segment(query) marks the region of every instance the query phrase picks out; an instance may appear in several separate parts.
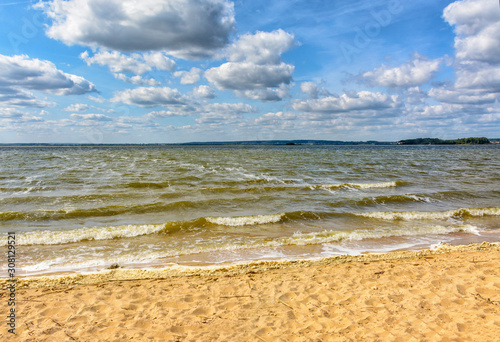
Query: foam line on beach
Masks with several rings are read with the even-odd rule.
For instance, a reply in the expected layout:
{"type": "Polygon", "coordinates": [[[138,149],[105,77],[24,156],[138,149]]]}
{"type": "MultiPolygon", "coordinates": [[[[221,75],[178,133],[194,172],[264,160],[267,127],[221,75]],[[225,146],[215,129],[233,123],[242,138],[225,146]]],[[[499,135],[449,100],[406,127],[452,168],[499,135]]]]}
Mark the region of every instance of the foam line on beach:
{"type": "Polygon", "coordinates": [[[432,234],[436,235],[462,232],[479,235],[479,229],[471,225],[459,225],[455,226],[424,226],[411,229],[360,229],[352,231],[327,231],[308,233],[296,233],[289,237],[270,240],[264,239],[249,241],[245,243],[230,241],[215,246],[211,244],[192,246],[176,249],[169,249],[153,251],[142,250],[128,253],[127,255],[117,255],[110,259],[94,258],[80,260],[76,259],[67,262],[63,262],[56,256],[38,263],[22,266],[23,270],[29,272],[39,272],[51,269],[60,271],[110,266],[109,263],[128,264],[147,264],[163,258],[202,253],[242,250],[246,249],[288,246],[300,246],[345,241],[361,241],[367,239],[373,239],[391,237],[405,237],[432,234]]]}
{"type": "MultiPolygon", "coordinates": [[[[341,264],[348,263],[359,263],[422,258],[453,252],[500,251],[500,243],[484,243],[456,246],[442,244],[432,249],[413,251],[399,251],[380,254],[365,254],[352,256],[348,255],[337,256],[312,260],[261,261],[231,265],[225,265],[201,267],[179,266],[149,270],[134,270],[120,269],[108,270],[87,274],[60,275],[23,278],[19,278],[17,282],[17,288],[32,288],[62,286],[71,286],[97,284],[112,281],[121,281],[147,279],[157,279],[182,276],[206,276],[223,275],[228,276],[242,274],[264,272],[274,269],[281,269],[341,264]]],[[[0,286],[6,286],[9,279],[0,279],[0,286]]]]}

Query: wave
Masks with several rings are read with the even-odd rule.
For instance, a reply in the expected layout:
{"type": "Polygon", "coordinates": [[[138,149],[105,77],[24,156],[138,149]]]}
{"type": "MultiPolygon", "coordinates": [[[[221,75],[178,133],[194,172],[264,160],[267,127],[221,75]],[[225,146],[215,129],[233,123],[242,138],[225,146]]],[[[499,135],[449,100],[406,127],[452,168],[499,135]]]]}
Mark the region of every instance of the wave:
{"type": "MultiPolygon", "coordinates": [[[[104,240],[133,237],[154,234],[171,234],[180,231],[187,231],[191,229],[209,229],[214,226],[233,227],[254,226],[268,224],[281,224],[287,222],[291,222],[321,220],[331,218],[345,218],[364,217],[389,220],[445,219],[469,216],[477,216],[500,215],[500,207],[478,209],[474,208],[460,209],[442,212],[382,212],[360,213],[309,212],[305,211],[260,215],[218,217],[214,216],[202,217],[186,221],[170,221],[162,224],[128,225],[84,228],[61,231],[51,231],[47,230],[23,233],[18,233],[17,244],[22,245],[48,245],[72,243],[89,240],[104,240]]],[[[349,232],[333,231],[326,233],[310,233],[303,236],[298,241],[305,241],[311,239],[318,242],[339,241],[346,239],[352,239],[379,238],[387,236],[398,236],[447,233],[462,230],[472,229],[471,226],[460,226],[459,228],[446,226],[434,226],[438,228],[412,227],[411,229],[396,227],[387,228],[357,229],[349,232]]],[[[6,236],[1,236],[0,241],[0,246],[4,246],[8,243],[6,236]]],[[[289,244],[297,239],[293,237],[284,240],[279,244],[289,244]]]]}
{"type": "Polygon", "coordinates": [[[409,194],[400,195],[378,196],[374,197],[364,198],[355,202],[356,205],[360,205],[365,206],[383,204],[396,203],[419,202],[425,202],[429,203],[435,201],[428,197],[423,195],[409,194]]]}
{"type": "Polygon", "coordinates": [[[242,216],[238,217],[205,217],[206,221],[214,224],[228,226],[238,226],[253,225],[271,223],[275,223],[280,222],[285,215],[285,213],[279,213],[281,214],[263,215],[242,216]]]}
{"type": "MultiPolygon", "coordinates": [[[[213,198],[211,199],[189,200],[182,200],[174,202],[159,202],[143,204],[127,205],[111,205],[99,207],[85,208],[68,208],[48,210],[49,209],[42,209],[34,211],[12,211],[0,212],[0,222],[4,221],[23,220],[31,221],[48,220],[59,220],[92,217],[100,217],[132,213],[139,214],[191,208],[203,208],[208,207],[214,204],[220,204],[225,202],[236,202],[247,203],[248,198],[213,198]]],[[[288,189],[296,190],[299,189],[303,190],[310,189],[370,189],[394,187],[402,184],[401,180],[392,182],[372,183],[346,183],[335,185],[293,186],[287,187],[281,186],[276,189],[273,187],[265,187],[263,193],[288,189]]],[[[162,183],[151,183],[138,182],[134,183],[127,183],[129,186],[146,188],[151,187],[159,188],[168,186],[168,182],[162,183]]],[[[61,200],[92,200],[99,199],[99,195],[93,195],[87,196],[81,195],[79,196],[72,196],[62,197],[61,200]]],[[[175,198],[176,194],[163,194],[161,198],[175,198]]],[[[119,195],[114,194],[109,195],[103,195],[103,198],[109,197],[113,198],[119,195]]],[[[245,188],[236,189],[236,191],[247,192],[245,188]]]]}
{"type": "Polygon", "coordinates": [[[0,222],[4,221],[23,220],[29,221],[52,220],[59,220],[80,218],[93,217],[102,217],[113,216],[123,214],[140,214],[172,211],[174,212],[191,208],[208,208],[212,205],[217,204],[240,202],[247,202],[249,198],[244,198],[222,199],[218,198],[216,199],[184,200],[173,202],[159,202],[143,204],[127,205],[112,205],[90,208],[69,208],[49,210],[45,210],[41,209],[36,211],[12,211],[0,212],[0,222]]]}
{"type": "Polygon", "coordinates": [[[460,232],[464,232],[472,234],[479,234],[479,228],[473,225],[465,225],[449,226],[436,225],[432,226],[415,227],[412,229],[389,228],[384,229],[380,228],[376,229],[358,229],[350,231],[328,231],[309,233],[298,233],[289,238],[282,239],[282,244],[291,245],[304,245],[326,243],[330,242],[351,241],[359,241],[369,239],[375,239],[397,237],[407,237],[432,234],[434,235],[445,234],[460,232]]]}
{"type": "MultiPolygon", "coordinates": [[[[121,238],[126,238],[159,233],[170,233],[184,229],[189,229],[195,227],[205,227],[209,225],[236,226],[253,225],[279,222],[285,214],[275,214],[273,215],[258,215],[235,217],[212,217],[200,218],[188,221],[173,221],[162,224],[136,225],[130,225],[99,227],[88,227],[84,228],[60,231],[53,231],[47,230],[22,233],[17,234],[17,245],[46,245],[65,244],[89,240],[107,240],[121,238]]],[[[0,238],[0,246],[7,246],[7,238],[4,236],[0,238]]]]}
{"type": "MultiPolygon", "coordinates": [[[[126,225],[120,226],[98,227],[84,228],[61,231],[47,231],[49,230],[21,233],[16,235],[16,244],[21,245],[49,245],[64,244],[84,241],[89,240],[107,240],[119,238],[124,238],[152,234],[165,230],[165,224],[160,224],[156,225],[126,225]]],[[[0,237],[0,245],[4,246],[8,243],[6,237],[0,237]]]]}
{"type": "MultiPolygon", "coordinates": [[[[126,225],[102,227],[87,227],[78,229],[57,231],[39,231],[22,233],[18,233],[18,245],[47,245],[71,243],[88,240],[103,240],[133,237],[152,234],[170,234],[182,230],[205,228],[209,229],[214,226],[239,227],[252,225],[277,224],[288,222],[309,221],[333,218],[346,218],[350,220],[356,217],[393,221],[430,220],[462,219],[469,217],[500,216],[500,207],[488,207],[486,208],[461,208],[453,210],[433,212],[418,212],[412,211],[390,212],[386,211],[358,213],[348,212],[316,212],[300,211],[259,215],[235,216],[212,216],[202,217],[186,221],[171,221],[160,224],[126,225]]],[[[320,233],[313,233],[314,241],[337,241],[334,239],[354,239],[358,236],[364,238],[384,236],[379,234],[398,234],[402,236],[406,234],[429,234],[433,232],[420,227],[400,231],[397,226],[383,232],[380,227],[370,230],[359,229],[348,233],[335,231],[328,233],[326,237],[320,233]]],[[[421,200],[423,199],[396,195],[394,196],[382,196],[382,200],[404,201],[409,200],[421,200]]],[[[2,212],[0,217],[9,219],[8,215],[16,216],[16,213],[2,212]]],[[[1,236],[0,245],[4,247],[7,243],[6,236],[1,236]]],[[[449,232],[445,226],[437,226],[437,234],[441,231],[449,232]]],[[[380,201],[381,197],[375,197],[376,202],[380,201]]],[[[180,202],[175,202],[178,207],[180,202]]],[[[188,202],[184,205],[188,205],[192,202],[188,202]]],[[[69,211],[66,215],[72,214],[69,211]]]]}
{"type": "Polygon", "coordinates": [[[251,192],[258,192],[285,191],[324,190],[329,190],[358,189],[362,190],[367,189],[374,189],[396,187],[406,184],[404,181],[397,181],[373,183],[351,183],[329,184],[297,184],[294,180],[282,181],[275,185],[253,186],[241,186],[244,185],[249,185],[257,183],[269,184],[270,182],[266,180],[261,180],[255,181],[253,180],[249,181],[238,182],[234,181],[222,184],[227,186],[215,187],[209,187],[201,188],[201,192],[230,192],[234,193],[251,192]]]}
{"type": "Polygon", "coordinates": [[[162,258],[203,253],[212,253],[259,248],[274,248],[284,246],[299,246],[348,241],[356,241],[396,237],[408,237],[425,235],[429,234],[440,235],[461,232],[472,234],[479,234],[479,230],[476,226],[470,225],[444,226],[437,225],[431,226],[416,227],[412,230],[404,229],[361,229],[349,231],[334,231],[330,230],[310,233],[296,233],[291,236],[271,240],[261,239],[248,242],[235,241],[219,242],[215,245],[211,243],[175,249],[169,249],[158,251],[144,250],[131,252],[124,255],[118,255],[108,258],[95,258],[83,260],[76,260],[66,261],[55,258],[43,261],[33,265],[26,265],[21,268],[27,272],[41,271],[48,269],[65,269],[74,270],[75,268],[100,267],[114,263],[122,264],[127,263],[139,264],[151,262],[162,258]]]}
{"type": "MultiPolygon", "coordinates": [[[[172,221],[160,224],[111,226],[103,227],[88,227],[70,230],[58,231],[53,231],[47,230],[22,233],[17,234],[17,244],[22,245],[44,245],[63,244],[89,240],[103,240],[133,237],[158,233],[165,234],[173,233],[182,230],[188,230],[194,228],[208,228],[212,226],[224,226],[231,227],[277,223],[293,220],[303,220],[320,219],[322,215],[315,213],[301,212],[271,214],[267,215],[257,215],[226,217],[203,217],[187,221],[172,221]]],[[[7,239],[5,235],[0,238],[0,246],[7,246],[7,239]]]]}
{"type": "Polygon", "coordinates": [[[18,194],[22,194],[34,192],[51,191],[53,191],[57,189],[56,187],[40,186],[34,186],[32,187],[20,187],[4,188],[0,188],[0,193],[5,192],[3,193],[18,194]]]}
{"type": "Polygon", "coordinates": [[[157,189],[165,188],[170,186],[170,182],[130,182],[125,185],[126,187],[135,188],[159,188],[157,189]]]}
{"type": "Polygon", "coordinates": [[[500,207],[488,207],[486,208],[461,208],[452,210],[436,212],[416,212],[412,211],[402,212],[380,212],[356,213],[355,215],[371,218],[387,220],[402,220],[406,221],[411,220],[422,220],[429,219],[440,220],[454,218],[458,219],[462,218],[471,217],[494,216],[500,216],[500,207]]]}
{"type": "Polygon", "coordinates": [[[340,189],[344,188],[349,189],[371,189],[384,188],[395,187],[406,184],[401,181],[389,181],[391,182],[368,183],[347,183],[337,184],[315,185],[311,187],[317,189],[319,188],[333,190],[336,189],[340,189]]]}
{"type": "MultiPolygon", "coordinates": [[[[106,194],[95,194],[97,193],[83,194],[68,195],[52,196],[50,194],[45,196],[38,195],[24,196],[13,196],[0,198],[1,203],[14,205],[31,203],[30,204],[46,205],[48,203],[60,203],[78,205],[82,205],[83,203],[102,202],[120,199],[122,199],[123,195],[110,193],[106,194]]],[[[133,193],[128,195],[128,198],[141,196],[139,194],[133,193]]],[[[0,211],[0,217],[2,215],[0,211]]]]}

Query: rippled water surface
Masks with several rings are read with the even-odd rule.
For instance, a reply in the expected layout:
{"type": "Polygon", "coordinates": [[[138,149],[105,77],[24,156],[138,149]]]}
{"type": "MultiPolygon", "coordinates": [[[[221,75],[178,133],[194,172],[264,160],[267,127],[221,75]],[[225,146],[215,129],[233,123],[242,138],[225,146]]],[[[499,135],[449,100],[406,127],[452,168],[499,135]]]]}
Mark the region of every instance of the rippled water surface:
{"type": "Polygon", "coordinates": [[[27,275],[61,272],[84,272],[101,270],[115,263],[128,268],[167,267],[174,265],[207,265],[265,260],[308,259],[335,255],[429,247],[441,242],[457,244],[500,240],[500,149],[498,145],[482,146],[284,146],[280,147],[226,146],[5,147],[0,148],[0,244],[6,246],[8,232],[15,232],[18,245],[18,274],[27,275]]]}

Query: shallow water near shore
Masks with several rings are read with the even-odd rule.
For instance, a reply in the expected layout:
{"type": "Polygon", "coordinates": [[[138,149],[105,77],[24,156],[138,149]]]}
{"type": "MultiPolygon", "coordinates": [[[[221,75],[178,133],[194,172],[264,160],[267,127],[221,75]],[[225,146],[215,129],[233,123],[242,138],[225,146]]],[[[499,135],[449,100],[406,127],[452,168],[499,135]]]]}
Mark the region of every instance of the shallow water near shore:
{"type": "Polygon", "coordinates": [[[57,273],[96,272],[117,264],[126,268],[221,265],[264,260],[286,260],[313,259],[345,254],[378,253],[396,250],[429,248],[440,243],[459,244],[500,241],[500,146],[196,146],[0,147],[0,245],[7,246],[7,232],[15,232],[17,247],[17,274],[22,277],[57,273]]]}

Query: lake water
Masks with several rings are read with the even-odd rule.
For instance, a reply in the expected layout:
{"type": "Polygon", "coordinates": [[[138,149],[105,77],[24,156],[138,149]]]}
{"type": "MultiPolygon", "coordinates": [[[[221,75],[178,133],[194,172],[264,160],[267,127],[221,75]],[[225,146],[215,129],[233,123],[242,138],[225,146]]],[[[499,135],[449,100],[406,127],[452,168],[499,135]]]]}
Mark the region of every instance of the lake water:
{"type": "MultiPolygon", "coordinates": [[[[344,254],[377,253],[394,250],[429,248],[441,243],[460,244],[485,241],[500,242],[500,145],[482,146],[204,146],[0,147],[0,245],[7,250],[7,232],[15,232],[17,245],[17,276],[32,276],[44,274],[100,271],[116,263],[125,268],[140,268],[217,265],[266,260],[311,259],[344,254]]],[[[6,260],[2,260],[2,273],[6,274],[6,260]]]]}

